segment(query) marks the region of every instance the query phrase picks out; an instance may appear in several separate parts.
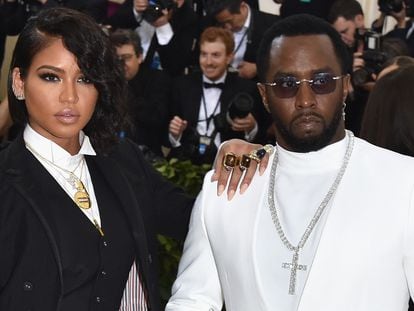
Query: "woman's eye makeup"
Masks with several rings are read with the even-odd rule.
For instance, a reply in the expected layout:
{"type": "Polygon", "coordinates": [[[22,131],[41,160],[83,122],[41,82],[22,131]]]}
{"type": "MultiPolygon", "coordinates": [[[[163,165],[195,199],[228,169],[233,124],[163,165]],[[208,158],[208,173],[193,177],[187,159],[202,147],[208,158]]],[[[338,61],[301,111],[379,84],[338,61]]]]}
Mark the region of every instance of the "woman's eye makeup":
{"type": "Polygon", "coordinates": [[[60,81],[60,78],[54,73],[44,72],[46,73],[41,73],[40,72],[39,77],[42,79],[46,81],[54,82],[56,81],[60,81]]]}

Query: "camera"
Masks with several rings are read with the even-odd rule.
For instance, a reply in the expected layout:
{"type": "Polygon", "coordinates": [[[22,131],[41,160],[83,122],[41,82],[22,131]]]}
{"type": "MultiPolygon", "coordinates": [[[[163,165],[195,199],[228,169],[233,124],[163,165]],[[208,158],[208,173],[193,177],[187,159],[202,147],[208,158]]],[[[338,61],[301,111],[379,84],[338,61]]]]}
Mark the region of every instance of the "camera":
{"type": "Polygon", "coordinates": [[[403,8],[403,4],[405,4],[406,10],[406,15],[410,17],[414,17],[414,0],[378,0],[378,2],[379,10],[387,15],[389,15],[393,12],[400,12],[403,8]]]}
{"type": "Polygon", "coordinates": [[[385,14],[389,15],[392,12],[400,12],[403,8],[403,1],[405,0],[378,0],[378,2],[379,10],[385,14]]]}
{"type": "Polygon", "coordinates": [[[389,57],[386,53],[382,51],[381,42],[382,38],[380,34],[376,32],[370,30],[364,29],[358,29],[357,33],[358,37],[358,40],[362,40],[364,48],[361,58],[363,59],[365,64],[363,68],[359,68],[352,73],[352,80],[355,86],[361,86],[368,82],[373,81],[372,74],[377,74],[382,70],[383,64],[387,61],[389,57]]]}
{"type": "Polygon", "coordinates": [[[253,98],[249,94],[244,92],[241,92],[236,94],[229,104],[227,111],[223,112],[219,114],[214,117],[214,125],[218,132],[228,129],[230,125],[232,119],[237,118],[244,118],[253,110],[254,102],[253,98]]]}
{"type": "Polygon", "coordinates": [[[176,6],[175,2],[172,0],[149,0],[147,9],[143,12],[143,19],[147,21],[148,23],[152,23],[162,16],[163,16],[163,12],[162,11],[166,9],[169,10],[175,8],[176,6]]]}
{"type": "Polygon", "coordinates": [[[378,74],[382,70],[384,63],[389,59],[388,55],[384,52],[377,50],[367,50],[363,52],[362,57],[365,62],[365,67],[355,70],[352,74],[352,79],[355,86],[361,86],[368,82],[373,81],[372,74],[378,74]]]}
{"type": "Polygon", "coordinates": [[[187,128],[185,136],[183,136],[181,147],[173,150],[171,156],[181,159],[190,159],[194,164],[211,163],[213,162],[217,152],[217,148],[214,142],[217,133],[222,133],[230,130],[230,119],[239,118],[244,118],[253,110],[254,100],[248,93],[240,92],[235,95],[230,102],[227,110],[218,114],[213,117],[214,127],[215,129],[212,135],[208,136],[204,136],[197,132],[197,128],[187,128]]]}

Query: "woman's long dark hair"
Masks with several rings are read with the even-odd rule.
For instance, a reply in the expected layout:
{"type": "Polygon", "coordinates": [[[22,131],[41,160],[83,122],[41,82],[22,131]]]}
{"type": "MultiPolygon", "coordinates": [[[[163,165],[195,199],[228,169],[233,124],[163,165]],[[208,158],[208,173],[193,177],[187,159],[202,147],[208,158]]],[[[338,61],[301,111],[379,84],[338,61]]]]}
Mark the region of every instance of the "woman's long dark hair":
{"type": "Polygon", "coordinates": [[[366,140],[378,146],[398,152],[410,156],[414,156],[414,124],[413,120],[414,116],[414,87],[414,65],[409,66],[397,69],[389,73],[377,81],[375,86],[371,92],[365,109],[360,136],[366,140]]]}
{"type": "Polygon", "coordinates": [[[78,65],[85,76],[93,82],[99,94],[94,114],[84,129],[85,133],[89,136],[94,147],[99,152],[107,152],[112,146],[118,142],[118,134],[122,127],[123,119],[122,112],[125,105],[126,83],[121,66],[117,59],[115,51],[106,35],[92,18],[80,12],[65,8],[54,8],[41,11],[37,16],[30,19],[21,33],[17,41],[13,55],[9,74],[8,93],[10,112],[13,120],[16,124],[25,125],[28,121],[28,113],[24,101],[16,99],[12,90],[12,68],[19,68],[23,81],[35,55],[48,46],[53,39],[60,38],[67,49],[76,57],[78,65]]]}

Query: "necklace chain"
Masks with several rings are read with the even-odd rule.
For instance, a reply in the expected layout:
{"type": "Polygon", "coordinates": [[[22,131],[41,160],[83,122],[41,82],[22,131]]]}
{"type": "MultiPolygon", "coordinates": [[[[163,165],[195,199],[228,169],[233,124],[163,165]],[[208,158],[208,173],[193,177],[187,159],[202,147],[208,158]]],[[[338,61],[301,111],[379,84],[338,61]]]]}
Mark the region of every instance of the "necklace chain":
{"type": "Polygon", "coordinates": [[[93,208],[91,208],[91,203],[89,194],[81,179],[85,163],[84,157],[83,156],[73,171],[68,170],[59,166],[53,162],[44,157],[33,148],[33,147],[26,143],[26,147],[36,156],[41,159],[55,168],[57,173],[65,179],[73,188],[77,190],[73,197],[72,197],[77,206],[88,213],[90,208],[92,214],[91,215],[93,224],[100,234],[102,236],[104,236],[104,232],[96,219],[94,215],[93,208]],[[79,179],[74,172],[78,169],[81,164],[81,170],[79,179]],[[68,173],[69,177],[67,178],[58,170],[68,173]]]}
{"type": "Polygon", "coordinates": [[[281,266],[285,268],[288,266],[291,270],[291,276],[289,290],[289,294],[294,294],[296,278],[296,270],[306,270],[306,266],[298,265],[299,252],[304,246],[312,232],[333,195],[336,191],[344,174],[350,159],[352,153],[354,142],[354,134],[348,130],[347,133],[349,140],[342,164],[336,177],[328,192],[320,204],[297,245],[295,246],[288,240],[280,222],[278,209],[276,205],[275,196],[275,185],[276,173],[279,160],[278,155],[278,148],[276,147],[274,159],[272,164],[269,187],[268,198],[268,203],[272,219],[278,234],[285,247],[294,253],[291,265],[285,263],[281,266]]]}
{"type": "Polygon", "coordinates": [[[56,169],[56,172],[66,180],[73,188],[77,190],[73,196],[73,199],[77,206],[82,209],[90,209],[91,205],[90,197],[88,192],[85,186],[81,180],[85,161],[83,157],[79,162],[73,171],[68,170],[58,165],[46,158],[36,151],[33,147],[26,143],[27,148],[35,155],[56,169]],[[80,177],[77,177],[74,172],[77,170],[81,163],[81,168],[80,177]],[[69,178],[64,176],[61,171],[65,172],[65,173],[69,174],[69,178]]]}

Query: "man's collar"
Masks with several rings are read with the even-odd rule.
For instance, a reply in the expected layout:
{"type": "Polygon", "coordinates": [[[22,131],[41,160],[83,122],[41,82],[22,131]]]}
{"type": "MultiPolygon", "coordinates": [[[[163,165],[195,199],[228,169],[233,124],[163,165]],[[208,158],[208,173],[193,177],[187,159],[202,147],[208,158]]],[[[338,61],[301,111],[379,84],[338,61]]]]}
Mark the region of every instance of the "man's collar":
{"type": "Polygon", "coordinates": [[[248,11],[247,17],[245,22],[243,26],[243,29],[249,29],[251,22],[251,10],[250,6],[246,3],[246,4],[248,11]]]}

